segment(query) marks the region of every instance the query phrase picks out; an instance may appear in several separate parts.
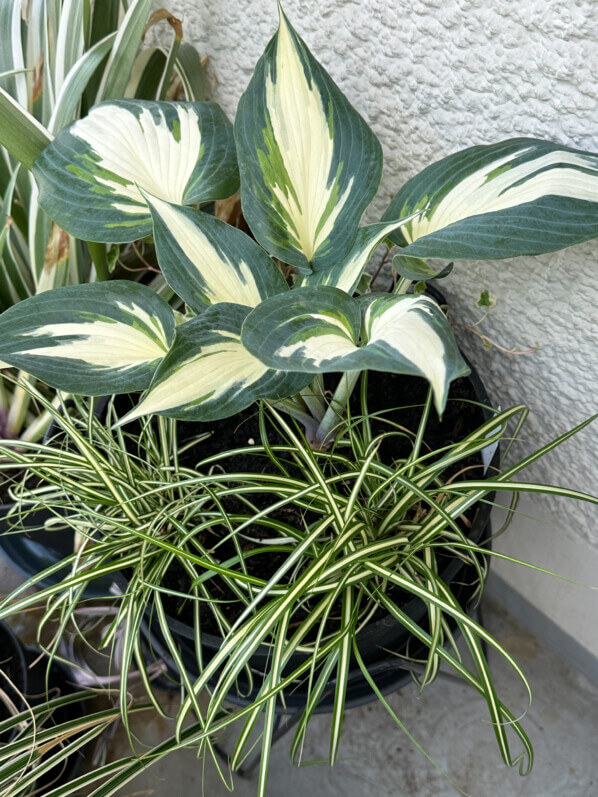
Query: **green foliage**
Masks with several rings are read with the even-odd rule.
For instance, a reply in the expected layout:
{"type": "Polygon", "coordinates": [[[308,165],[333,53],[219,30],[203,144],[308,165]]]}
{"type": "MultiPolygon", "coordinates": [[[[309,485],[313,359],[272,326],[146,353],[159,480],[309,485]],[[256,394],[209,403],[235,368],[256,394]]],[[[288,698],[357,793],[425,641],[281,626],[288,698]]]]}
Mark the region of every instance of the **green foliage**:
{"type": "MultiPolygon", "coordinates": [[[[120,709],[116,707],[92,709],[83,715],[57,721],[56,716],[68,709],[69,705],[83,700],[90,701],[98,699],[98,691],[84,690],[64,696],[50,695],[46,701],[35,706],[27,705],[24,710],[0,722],[0,733],[7,731],[16,731],[15,737],[0,746],[0,789],[2,794],[14,797],[29,797],[36,793],[37,782],[52,771],[54,779],[71,756],[77,757],[120,719],[120,709]]],[[[90,773],[85,773],[67,783],[52,789],[56,797],[81,794],[80,788],[90,781],[90,773]]],[[[118,772],[119,765],[105,764],[93,770],[94,776],[101,778],[118,772]]],[[[129,709],[132,714],[147,711],[151,704],[137,704],[129,709]]],[[[121,768],[132,763],[136,757],[132,753],[119,761],[121,768]]]]}
{"type": "MultiPolygon", "coordinates": [[[[40,194],[30,170],[35,159],[63,129],[107,97],[138,96],[137,90],[153,99],[179,89],[187,99],[205,99],[196,95],[204,74],[196,51],[187,44],[170,82],[165,81],[166,57],[158,70],[152,67],[140,47],[150,12],[149,0],[136,0],[132,4],[123,0],[54,0],[50,3],[28,3],[27,13],[22,20],[22,0],[6,0],[0,4],[0,220],[0,310],[4,310],[29,297],[62,286],[106,279],[111,275],[137,279],[145,269],[131,246],[104,254],[104,247],[94,249],[91,255],[81,239],[87,239],[91,226],[85,225],[73,235],[62,231],[58,218],[50,219],[40,204],[40,194]],[[194,69],[191,80],[186,72],[194,69]]],[[[45,426],[32,417],[23,394],[13,395],[10,382],[0,394],[0,412],[8,418],[7,433],[11,435],[39,436],[45,426]]],[[[160,280],[153,280],[156,290],[162,286],[160,280]]]]}
{"type": "MultiPolygon", "coordinates": [[[[81,604],[83,587],[102,573],[126,573],[128,587],[114,598],[114,619],[103,645],[108,650],[117,634],[122,634],[121,707],[125,726],[129,719],[126,696],[127,673],[134,667],[150,667],[136,654],[143,618],[152,615],[160,629],[168,655],[181,665],[182,693],[174,737],[143,758],[147,765],[183,745],[192,745],[218,763],[213,746],[213,736],[234,722],[242,721],[231,766],[242,765],[256,721],[265,715],[260,794],[264,794],[270,750],[269,728],[275,703],[300,687],[307,696],[291,748],[297,761],[310,720],[332,677],[336,678],[330,760],[338,749],[348,678],[358,670],[371,680],[354,642],[357,632],[379,609],[391,614],[422,644],[401,662],[425,685],[433,680],[442,661],[486,700],[501,754],[507,764],[528,772],[532,762],[531,745],[521,723],[523,711],[508,709],[495,690],[483,645],[504,658],[530,694],[524,674],[507,650],[470,616],[440,577],[437,556],[453,556],[473,569],[472,600],[478,600],[489,556],[515,561],[467,538],[458,520],[468,508],[491,499],[495,491],[547,493],[598,503],[598,499],[568,489],[518,481],[519,472],[587,424],[581,425],[502,472],[453,479],[446,474],[489,446],[516,434],[527,413],[521,406],[497,413],[467,437],[434,453],[421,450],[430,402],[423,408],[419,430],[412,436],[390,422],[380,436],[372,435],[369,415],[355,416],[330,452],[313,451],[298,426],[263,406],[259,413],[261,438],[246,447],[205,456],[202,435],[185,440],[175,420],[153,419],[132,432],[118,428],[114,405],[109,404],[105,424],[80,400],[58,412],[46,402],[57,428],[51,445],[3,443],[0,448],[6,474],[25,470],[37,477],[36,487],[16,482],[13,523],[43,507],[76,531],[81,541],[78,551],[30,580],[0,604],[0,617],[45,604],[43,626],[51,620],[65,626],[81,604]],[[165,573],[176,564],[189,584],[184,600],[194,608],[196,649],[195,677],[182,664],[165,605],[182,594],[163,582],[165,573]],[[379,459],[379,446],[392,435],[411,441],[411,453],[389,464],[379,459]],[[387,589],[389,583],[424,601],[428,615],[417,621],[387,589]],[[204,626],[210,620],[219,630],[224,641],[208,663],[202,660],[204,626]],[[72,572],[59,583],[36,592],[29,588],[66,563],[72,572]],[[223,709],[228,694],[252,694],[249,705],[232,715],[223,709]],[[279,562],[266,577],[252,574],[251,561],[256,555],[279,562]],[[262,679],[248,669],[249,659],[259,650],[269,651],[262,679]],[[460,631],[473,660],[468,664],[455,642],[455,630],[460,631]],[[238,473],[231,464],[238,455],[255,462],[238,473]],[[303,517],[302,523],[286,521],[290,512],[303,517]],[[512,752],[511,732],[523,748],[512,752]],[[207,707],[197,701],[200,694],[210,694],[207,707]]],[[[128,757],[112,771],[104,769],[103,795],[116,794],[123,777],[134,776],[139,763],[128,757]]]]}
{"type": "MultiPolygon", "coordinates": [[[[56,136],[33,161],[33,179],[8,156],[1,163],[7,221],[0,239],[11,296],[0,319],[0,358],[53,386],[74,392],[73,405],[56,406],[31,383],[21,380],[16,389],[38,401],[62,431],[52,442],[2,441],[0,469],[37,477],[15,486],[13,520],[43,507],[60,516],[83,538],[83,546],[65,560],[72,572],[61,583],[32,594],[25,591],[60,566],[38,575],[0,605],[0,618],[46,601],[45,618],[71,619],[85,584],[99,575],[125,572],[129,581],[104,644],[109,647],[122,632],[121,711],[128,728],[127,674],[138,657],[143,618],[152,616],[182,680],[175,736],[149,754],[92,773],[106,781],[93,792],[97,797],[115,794],[138,772],[171,751],[189,745],[218,762],[211,736],[240,719],[243,723],[231,766],[241,766],[259,718],[264,719],[258,792],[264,796],[276,705],[300,686],[308,694],[291,749],[299,761],[306,729],[322,698],[334,684],[330,762],[337,756],[350,673],[357,667],[399,725],[360,656],[357,633],[380,610],[392,615],[419,642],[420,685],[431,683],[443,662],[486,701],[502,759],[525,774],[531,767],[533,749],[519,719],[498,697],[483,645],[501,655],[529,691],[527,680],[507,650],[470,616],[440,574],[440,555],[463,561],[474,571],[473,596],[479,599],[490,555],[516,562],[468,538],[461,525],[462,514],[499,491],[545,493],[598,503],[598,499],[562,487],[518,481],[520,471],[589,423],[592,418],[506,470],[471,478],[469,459],[497,442],[515,439],[527,412],[521,406],[496,413],[466,438],[429,453],[422,445],[432,403],[443,413],[451,380],[468,371],[441,308],[421,294],[426,281],[449,276],[453,263],[436,268],[426,259],[496,258],[549,251],[598,236],[598,156],[524,138],[465,150],[428,167],[400,189],[381,223],[358,226],[379,182],[382,155],[376,137],[317,62],[281,11],[279,29],[259,61],[233,128],[218,107],[204,100],[198,59],[181,45],[178,26],[169,53],[136,55],[149,2],[133,0],[115,37],[92,18],[92,49],[80,17],[63,13],[55,23],[55,73],[44,71],[43,81],[66,87],[74,74],[83,109],[110,98],[56,136]],[[369,369],[424,376],[431,385],[415,435],[394,424],[374,436],[363,386],[360,413],[351,415],[349,397],[369,369]],[[260,439],[239,450],[204,455],[201,439],[181,442],[176,419],[199,421],[231,417],[259,401],[260,439]],[[96,275],[109,279],[131,240],[153,231],[167,304],[146,287],[111,280],[101,285],[84,284],[90,266],[80,240],[87,229],[96,275]],[[390,237],[400,248],[392,263],[398,278],[392,295],[369,292],[364,273],[374,249],[390,237]],[[196,675],[184,664],[165,608],[173,597],[193,606],[196,675]],[[139,402],[121,414],[110,402],[105,423],[99,422],[80,395],[145,390],[139,402]],[[241,202],[253,237],[218,218],[218,202],[234,192],[240,179],[241,202]],[[410,442],[410,454],[388,464],[378,455],[382,442],[395,436],[410,442]],[[162,102],[169,70],[178,69],[189,103],[162,102]],[[203,661],[202,642],[207,615],[223,641],[211,660],[203,661]],[[427,611],[423,621],[410,617],[396,593],[422,598],[427,611]],[[50,239],[61,254],[53,283],[41,267],[50,239]],[[278,556],[275,572],[256,576],[251,567],[253,556],[278,556]],[[223,710],[226,697],[249,692],[252,701],[233,717],[223,710]],[[182,595],[163,581],[171,566],[181,569],[189,586],[182,595]],[[250,657],[264,648],[269,653],[260,679],[251,671],[250,657]],[[325,389],[323,373],[343,372],[332,397],[325,389]],[[230,461],[237,454],[256,466],[238,471],[230,461]],[[472,662],[466,663],[454,639],[459,631],[472,662]],[[186,447],[197,453],[192,467],[179,461],[186,447]],[[447,476],[448,465],[462,468],[459,480],[447,476]],[[283,518],[288,509],[301,519],[293,524],[283,518]],[[513,753],[510,730],[523,748],[513,753]]],[[[28,110],[46,126],[56,118],[44,88],[28,110]]],[[[19,71],[4,78],[22,101],[28,82],[19,71]]],[[[484,291],[479,306],[492,307],[492,296],[484,291]]],[[[78,111],[70,93],[65,115],[78,111]]]]}
{"type": "Polygon", "coordinates": [[[389,237],[404,248],[404,255],[417,258],[470,259],[496,259],[554,251],[598,236],[598,155],[531,138],[517,138],[495,144],[472,147],[453,154],[433,164],[411,179],[398,191],[384,217],[388,221],[421,209],[422,214],[389,237]]]}
{"type": "Polygon", "coordinates": [[[496,300],[490,293],[486,288],[481,293],[479,298],[477,302],[476,301],[477,306],[490,308],[496,306],[496,300]]]}
{"type": "MultiPolygon", "coordinates": [[[[454,263],[437,268],[424,258],[502,257],[548,251],[598,236],[598,156],[531,139],[515,139],[491,146],[470,148],[430,166],[400,189],[381,223],[358,227],[361,215],[377,189],[382,164],[379,141],[308,50],[281,10],[278,32],[269,43],[240,102],[234,130],[218,106],[207,102],[164,103],[164,74],[154,100],[115,100],[95,106],[86,118],[59,132],[35,159],[32,170],[38,186],[39,220],[48,230],[48,217],[70,234],[109,244],[127,243],[153,230],[162,274],[177,297],[203,318],[180,324],[172,350],[153,362],[154,378],[131,419],[147,412],[202,420],[238,412],[260,398],[270,399],[302,421],[314,445],[332,441],[330,424],[335,418],[320,401],[305,405],[290,392],[301,382],[299,374],[370,369],[420,375],[431,381],[437,412],[442,414],[451,380],[467,371],[444,315],[420,292],[420,283],[449,276],[454,263]],[[401,246],[392,263],[399,278],[393,299],[375,294],[360,303],[350,298],[361,282],[372,251],[389,237],[401,246]],[[237,190],[239,174],[244,214],[255,239],[204,212],[237,190]],[[241,326],[225,330],[209,325],[222,315],[210,309],[219,303],[236,306],[241,326]],[[204,367],[205,358],[217,355],[212,369],[204,367]],[[403,297],[416,284],[413,297],[403,297]]],[[[147,2],[132,2],[114,39],[95,100],[111,98],[132,68],[147,2]]],[[[12,319],[15,340],[0,339],[0,358],[15,367],[22,362],[22,335],[45,335],[30,328],[28,301],[12,319]]],[[[54,348],[43,350],[58,361],[73,354],[68,332],[77,321],[77,309],[69,312],[65,293],[63,323],[52,329],[54,348]]],[[[142,351],[139,360],[126,356],[112,381],[122,393],[138,390],[137,369],[146,364],[142,351]]],[[[80,349],[81,391],[94,396],[105,390],[105,377],[80,349]]],[[[180,22],[161,9],[150,20],[169,19],[175,39],[162,68],[179,68],[180,22]]],[[[101,248],[89,244],[98,275],[110,276],[109,261],[101,248]]],[[[48,359],[28,356],[27,367],[33,376],[47,380],[48,359]]],[[[69,40],[60,74],[68,82],[67,67],[84,51],[69,40]]],[[[72,382],[57,367],[52,385],[68,390],[72,382]]],[[[195,79],[182,81],[192,95],[203,93],[195,79]]],[[[64,22],[70,33],[81,30],[76,17],[64,22]]],[[[183,50],[182,61],[191,66],[190,52],[183,50]]]]}

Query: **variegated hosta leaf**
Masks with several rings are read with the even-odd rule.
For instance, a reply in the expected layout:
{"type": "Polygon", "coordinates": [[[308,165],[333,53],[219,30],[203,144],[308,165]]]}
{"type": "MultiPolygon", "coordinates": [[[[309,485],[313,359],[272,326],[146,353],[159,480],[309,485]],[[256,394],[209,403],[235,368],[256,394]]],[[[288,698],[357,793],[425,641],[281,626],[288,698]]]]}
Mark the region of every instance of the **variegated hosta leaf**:
{"type": "Polygon", "coordinates": [[[254,75],[239,103],[235,126],[244,214],[256,238],[267,251],[304,272],[328,268],[341,260],[350,248],[361,216],[376,191],[380,178],[382,159],[380,144],[361,116],[356,112],[304,44],[281,11],[279,28],[256,67],[254,75]]]}
{"type": "Polygon", "coordinates": [[[448,322],[437,304],[427,297],[399,296],[383,294],[370,294],[354,299],[339,289],[321,286],[294,289],[288,297],[272,297],[250,313],[243,326],[242,341],[248,349],[270,367],[314,373],[336,371],[375,370],[422,376],[428,379],[433,389],[435,404],[439,413],[443,411],[450,382],[469,370],[458,350],[448,322]]]}
{"type": "Polygon", "coordinates": [[[174,315],[168,304],[149,288],[133,282],[115,281],[65,287],[42,293],[20,302],[0,315],[0,359],[40,379],[53,387],[82,395],[101,395],[139,390],[148,387],[158,363],[166,354],[174,337],[174,315]]]}
{"type": "Polygon", "coordinates": [[[598,155],[560,146],[549,142],[527,138],[519,138],[488,146],[475,146],[454,154],[430,166],[407,182],[395,197],[384,217],[388,221],[423,208],[423,214],[407,224],[391,238],[405,247],[404,254],[413,257],[459,259],[485,258],[495,259],[554,251],[598,236],[598,155]]]}
{"type": "Polygon", "coordinates": [[[419,296],[369,294],[358,298],[363,310],[362,335],[365,343],[360,351],[362,366],[375,370],[387,370],[392,372],[410,374],[427,378],[433,390],[435,405],[439,414],[443,411],[451,381],[460,376],[468,374],[470,370],[459,351],[449,323],[437,303],[429,297],[419,296]]]}
{"type": "Polygon", "coordinates": [[[138,406],[120,422],[125,423],[137,417],[154,413],[186,420],[206,421],[228,417],[247,407],[259,398],[281,398],[297,393],[310,381],[304,374],[280,372],[269,368],[247,351],[241,342],[241,327],[249,309],[233,304],[220,303],[207,308],[203,313],[178,327],[174,344],[165,359],[160,363],[148,392],[138,406]]]}
{"type": "Polygon", "coordinates": [[[425,260],[418,258],[406,256],[399,254],[394,257],[392,261],[393,268],[399,276],[414,281],[430,281],[444,278],[450,275],[453,269],[453,262],[441,269],[436,269],[429,265],[425,260]]]}
{"type": "Polygon", "coordinates": [[[270,367],[315,373],[336,370],[328,365],[355,351],[359,341],[361,322],[361,311],[357,302],[344,292],[333,287],[319,286],[295,288],[287,295],[280,295],[267,300],[249,314],[243,326],[242,339],[246,347],[270,367]]]}
{"type": "Polygon", "coordinates": [[[396,221],[376,223],[358,228],[352,247],[346,256],[340,260],[331,268],[325,271],[316,271],[301,277],[301,285],[327,285],[339,288],[350,294],[354,292],[374,251],[383,241],[404,224],[419,214],[416,213],[396,221]]]}
{"type": "Polygon", "coordinates": [[[288,286],[279,269],[261,247],[242,231],[206,213],[174,205],[151,196],[145,195],[153,217],[157,258],[165,278],[178,295],[193,309],[200,311],[207,305],[226,302],[255,307],[265,298],[288,290],[288,286]]]}
{"type": "Polygon", "coordinates": [[[225,198],[238,188],[238,173],[232,127],[221,109],[214,103],[159,102],[135,100],[105,102],[93,108],[89,115],[58,134],[54,140],[35,160],[33,171],[39,186],[41,206],[61,227],[76,237],[99,242],[130,242],[151,233],[151,217],[141,190],[176,204],[192,204],[225,198]]]}

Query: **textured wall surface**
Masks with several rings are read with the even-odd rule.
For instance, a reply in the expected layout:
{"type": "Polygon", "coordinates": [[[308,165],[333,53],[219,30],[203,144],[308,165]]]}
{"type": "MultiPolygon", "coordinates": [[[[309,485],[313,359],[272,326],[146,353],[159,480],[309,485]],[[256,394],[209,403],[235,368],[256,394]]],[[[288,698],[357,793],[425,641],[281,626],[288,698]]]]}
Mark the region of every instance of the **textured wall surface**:
{"type": "MultiPolygon", "coordinates": [[[[598,27],[598,4],[593,0],[564,3],[559,0],[496,0],[286,0],[285,9],[292,23],[382,141],[386,167],[379,195],[367,216],[374,221],[403,182],[432,161],[471,144],[489,143],[516,136],[535,136],[598,152],[598,51],[595,38],[598,27]]],[[[535,355],[515,356],[485,350],[473,335],[459,331],[462,345],[478,367],[496,404],[526,403],[532,409],[524,441],[528,451],[598,410],[598,357],[595,352],[598,329],[598,243],[593,242],[551,255],[490,263],[459,263],[444,286],[458,321],[468,324],[481,315],[474,304],[481,290],[489,287],[498,304],[481,329],[505,347],[540,347],[535,355]]],[[[185,36],[209,56],[212,94],[231,116],[259,55],[277,26],[275,0],[209,0],[171,0],[171,9],[183,17],[185,36]]],[[[550,521],[538,535],[542,564],[559,570],[550,553],[556,542],[598,561],[598,509],[592,506],[542,498],[537,511],[550,521]]],[[[527,477],[598,492],[598,423],[529,470],[527,477]]],[[[505,548],[517,556],[517,523],[505,548]]],[[[526,573],[518,577],[524,590],[526,573]]],[[[594,629],[584,631],[596,641],[594,629]]]]}

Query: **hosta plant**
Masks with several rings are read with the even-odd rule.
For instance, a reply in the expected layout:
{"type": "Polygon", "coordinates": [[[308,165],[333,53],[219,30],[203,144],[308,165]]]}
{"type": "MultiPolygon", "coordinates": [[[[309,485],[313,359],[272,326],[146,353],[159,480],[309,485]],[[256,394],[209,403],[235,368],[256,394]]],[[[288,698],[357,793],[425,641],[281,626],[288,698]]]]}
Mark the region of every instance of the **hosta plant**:
{"type": "MultiPolygon", "coordinates": [[[[450,270],[427,260],[494,259],[550,251],[598,236],[598,156],[542,141],[521,139],[467,149],[431,165],[399,190],[380,223],[361,225],[361,218],[378,187],[383,160],[377,138],[311,54],[281,11],[279,30],[268,45],[239,104],[234,128],[215,103],[108,100],[38,149],[31,163],[41,207],[63,230],[105,245],[152,235],[163,276],[186,310],[177,314],[151,287],[118,280],[55,289],[22,301],[0,315],[0,359],[75,397],[142,392],[131,410],[103,425],[82,410],[80,418],[54,413],[71,444],[65,448],[4,443],[4,456],[42,480],[42,487],[24,487],[23,506],[68,507],[67,521],[91,543],[71,556],[72,577],[40,594],[68,613],[85,580],[120,567],[129,580],[115,625],[126,624],[129,656],[135,656],[137,633],[149,605],[182,678],[183,696],[174,739],[161,752],[192,743],[211,752],[211,734],[234,721],[222,714],[223,704],[261,644],[271,653],[255,699],[239,713],[245,723],[231,763],[240,765],[259,717],[265,715],[259,792],[264,795],[276,706],[297,681],[307,684],[307,699],[292,749],[299,759],[307,722],[332,682],[334,699],[330,760],[337,756],[350,668],[357,666],[383,701],[356,644],[357,632],[380,607],[402,623],[427,650],[422,683],[431,681],[443,660],[486,699],[503,759],[528,770],[532,749],[514,714],[497,698],[481,642],[501,652],[520,675],[517,664],[461,606],[438,571],[439,548],[471,564],[483,584],[485,549],[468,539],[460,523],[464,511],[497,490],[547,492],[596,501],[568,489],[517,482],[516,474],[571,433],[488,479],[469,478],[467,459],[509,435],[508,424],[525,415],[521,407],[494,414],[464,439],[427,453],[422,443],[431,412],[444,413],[451,382],[468,371],[441,308],[430,298],[408,291],[413,283],[438,278],[450,270]],[[378,454],[384,438],[406,430],[372,435],[365,389],[357,412],[351,410],[351,395],[364,371],[424,377],[430,385],[409,455],[388,464],[378,454]],[[259,413],[260,439],[240,450],[201,457],[201,439],[194,468],[180,466],[175,420],[213,423],[243,413],[259,413]],[[190,587],[180,600],[194,602],[199,678],[187,672],[164,610],[162,578],[173,561],[185,569],[190,587]],[[374,249],[388,238],[399,247],[392,263],[398,278],[392,294],[366,291],[363,275],[374,249]],[[211,214],[213,203],[234,193],[238,187],[250,236],[211,214]],[[202,661],[200,606],[207,606],[219,626],[223,645],[209,664],[202,661]],[[249,563],[257,546],[274,549],[285,561],[265,579],[252,574],[249,563]],[[427,622],[417,623],[389,595],[390,584],[424,599],[427,622]],[[243,608],[231,622],[212,587],[216,573],[243,608]],[[268,472],[227,469],[226,459],[236,455],[268,459],[268,472]],[[290,504],[312,514],[296,529],[272,513],[290,504]],[[205,540],[218,531],[234,550],[223,562],[205,540]],[[471,670],[463,663],[454,641],[454,623],[474,659],[471,670]],[[522,755],[511,754],[505,724],[511,725],[525,747],[522,755]],[[445,478],[446,467],[464,462],[458,481],[445,478]],[[266,492],[273,500],[264,510],[253,496],[266,492]],[[267,430],[271,421],[284,441],[273,443],[267,430]],[[207,711],[197,698],[205,688],[211,692],[207,711]],[[268,528],[268,536],[250,537],[255,524],[268,528]],[[306,620],[294,615],[304,604],[311,608],[306,620]],[[305,654],[301,664],[290,664],[296,651],[305,654]]],[[[126,764],[98,794],[112,794],[145,764],[126,764]]],[[[13,597],[3,612],[30,605],[41,597],[13,597]]]]}
{"type": "Polygon", "coordinates": [[[112,100],[94,107],[88,116],[58,134],[32,161],[41,207],[64,230],[97,242],[128,242],[152,233],[162,274],[187,307],[188,317],[177,327],[173,310],[148,287],[117,281],[63,288],[32,297],[7,310],[0,318],[0,358],[59,389],[88,396],[146,390],[132,417],[154,413],[183,419],[208,420],[230,416],[259,399],[279,401],[304,422],[311,440],[321,444],[336,421],[326,413],[319,373],[345,372],[332,410],[341,409],[359,371],[370,369],[425,376],[430,381],[437,410],[442,412],[451,380],[467,371],[443,314],[431,299],[405,294],[411,282],[437,275],[426,259],[500,258],[554,250],[598,235],[598,156],[527,138],[467,149],[431,165],[399,190],[380,224],[358,225],[378,186],[383,161],[379,142],[282,15],[279,30],[265,51],[240,102],[234,129],[216,104],[112,100]],[[390,235],[400,246],[393,265],[401,277],[394,293],[353,296],[373,250],[390,235]],[[196,208],[234,193],[240,179],[243,209],[253,237],[196,208]]]}

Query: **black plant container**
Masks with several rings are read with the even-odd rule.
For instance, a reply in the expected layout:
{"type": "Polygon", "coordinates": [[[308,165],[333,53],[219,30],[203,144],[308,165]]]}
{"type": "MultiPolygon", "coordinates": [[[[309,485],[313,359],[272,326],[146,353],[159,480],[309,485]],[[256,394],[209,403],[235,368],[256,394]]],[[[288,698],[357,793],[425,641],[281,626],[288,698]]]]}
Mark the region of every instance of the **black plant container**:
{"type": "MultiPolygon", "coordinates": [[[[417,645],[407,630],[388,614],[362,629],[357,636],[360,653],[370,673],[383,693],[392,692],[411,680],[411,674],[400,666],[400,660],[394,654],[407,652],[415,658],[425,650],[417,645]]],[[[17,556],[13,547],[9,554],[16,565],[27,572],[26,562],[32,560],[28,547],[32,544],[42,546],[48,557],[58,556],[47,563],[53,563],[72,550],[72,534],[68,532],[50,532],[28,531],[18,542],[17,556]]],[[[441,569],[440,576],[451,588],[463,607],[467,607],[475,588],[476,571],[453,558],[441,569]]],[[[170,615],[168,619],[168,626],[179,647],[184,666],[191,677],[199,677],[193,627],[170,615]]],[[[254,699],[260,686],[261,676],[267,668],[270,657],[270,650],[264,645],[252,657],[250,662],[255,678],[253,691],[240,676],[236,691],[229,693],[229,701],[245,705],[254,699]]],[[[472,541],[490,547],[490,512],[493,495],[489,495],[487,502],[479,504],[468,535],[472,541]]],[[[375,699],[375,695],[354,661],[350,674],[346,705],[350,707],[375,699]]],[[[167,662],[176,678],[176,666],[168,655],[158,624],[148,611],[146,628],[151,648],[167,662]]],[[[492,416],[490,401],[478,374],[472,369],[468,377],[473,399],[481,405],[482,423],[492,416]]],[[[412,598],[401,607],[412,619],[425,626],[427,608],[419,598],[412,598]]],[[[280,705],[280,712],[301,708],[305,703],[305,694],[299,686],[285,693],[286,708],[280,705]]],[[[222,644],[222,638],[203,632],[202,637],[203,661],[209,661],[222,644]]],[[[316,711],[327,712],[332,704],[335,683],[331,679],[331,689],[324,694],[316,711]]],[[[128,585],[126,574],[115,573],[114,580],[124,591],[128,585]]],[[[439,303],[444,303],[444,298],[437,290],[431,289],[427,292],[439,303]]],[[[301,657],[296,655],[289,664],[289,670],[293,669],[301,662],[301,657]]],[[[10,536],[0,536],[0,544],[7,551],[6,541],[10,540],[10,536]]],[[[485,465],[495,466],[498,458],[498,449],[493,452],[492,462],[485,465]]],[[[106,595],[110,585],[98,584],[102,595],[106,595]]],[[[4,521],[0,510],[0,535],[3,530],[4,521]]],[[[60,578],[57,573],[50,583],[56,583],[60,578]]],[[[35,565],[37,573],[42,568],[37,565],[38,559],[35,565]]]]}
{"type": "MultiPolygon", "coordinates": [[[[427,648],[410,637],[409,632],[391,616],[387,616],[365,627],[357,636],[358,647],[369,674],[383,695],[391,694],[413,681],[412,672],[403,665],[400,656],[408,651],[411,658],[420,659],[425,656],[427,648]]],[[[254,684],[251,689],[245,674],[239,675],[236,688],[227,695],[228,702],[244,707],[250,704],[257,698],[268,659],[268,650],[264,647],[250,658],[254,684]]],[[[193,629],[172,617],[168,617],[168,627],[179,648],[179,652],[187,673],[195,680],[199,677],[193,629]]],[[[348,678],[345,708],[353,708],[376,700],[376,694],[354,660],[348,678]]],[[[453,594],[465,610],[469,610],[476,588],[477,573],[472,566],[456,568],[454,579],[449,584],[453,594]]],[[[145,633],[154,656],[163,660],[168,666],[170,679],[177,682],[179,678],[176,664],[168,652],[158,622],[151,618],[145,623],[145,633]]],[[[306,706],[306,690],[299,684],[285,691],[284,704],[277,702],[276,714],[292,714],[306,706]]],[[[202,651],[204,663],[208,663],[221,646],[222,638],[203,633],[202,638],[202,651]]],[[[327,713],[332,712],[336,680],[332,677],[316,708],[314,713],[327,713]]],[[[425,627],[425,606],[418,598],[401,607],[410,618],[425,627]]],[[[491,524],[488,520],[477,543],[490,549],[491,524]]],[[[449,623],[452,631],[456,631],[456,624],[452,619],[449,623]]],[[[301,662],[298,658],[290,660],[297,665],[301,662]]],[[[122,579],[121,586],[126,587],[126,579],[122,579]]],[[[216,675],[211,681],[215,685],[216,675]]]]}
{"type": "MultiPolygon", "coordinates": [[[[0,689],[4,694],[4,699],[0,698],[0,722],[10,719],[11,713],[21,713],[25,707],[25,701],[23,696],[26,690],[27,671],[24,650],[19,641],[9,626],[0,621],[0,689]]],[[[16,729],[12,729],[0,734],[0,745],[9,742],[16,733],[16,729]]]]}

